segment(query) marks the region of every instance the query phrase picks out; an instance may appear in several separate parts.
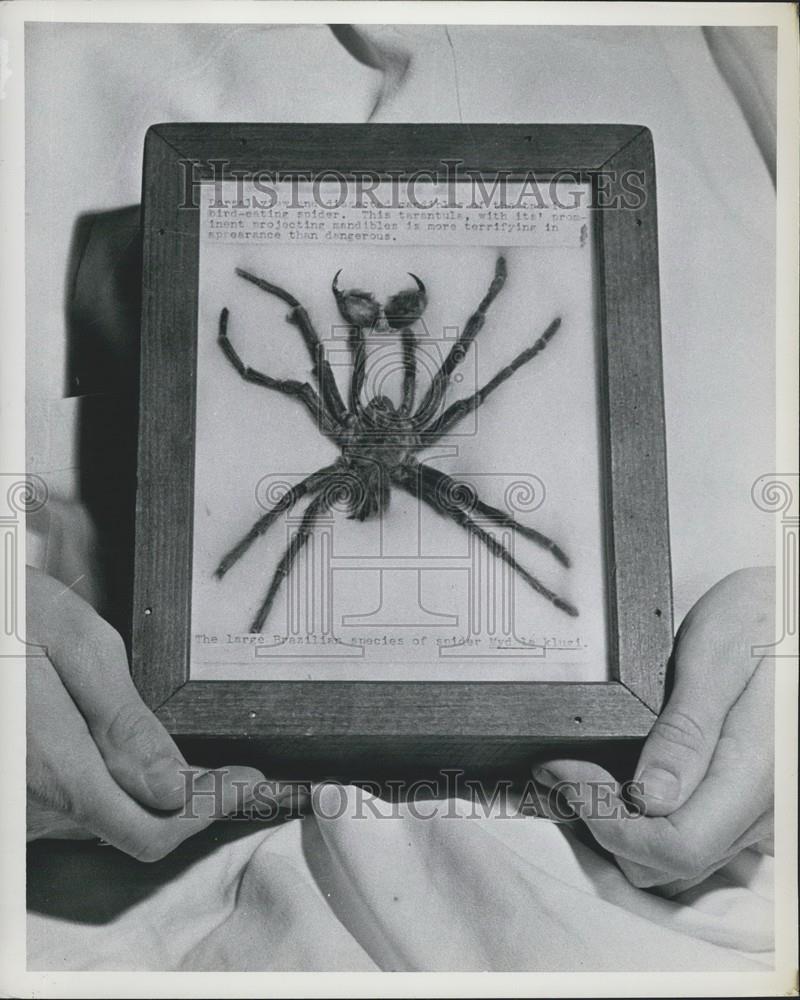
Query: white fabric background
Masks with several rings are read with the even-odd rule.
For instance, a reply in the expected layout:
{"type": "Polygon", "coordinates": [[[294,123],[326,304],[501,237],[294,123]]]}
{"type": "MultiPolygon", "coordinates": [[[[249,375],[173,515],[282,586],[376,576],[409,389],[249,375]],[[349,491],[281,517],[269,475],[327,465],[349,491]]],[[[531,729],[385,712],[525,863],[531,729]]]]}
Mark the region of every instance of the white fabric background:
{"type": "MultiPolygon", "coordinates": [[[[670,511],[677,620],[714,581],[739,566],[772,561],[773,523],[750,500],[751,483],[774,468],[774,199],[769,177],[740,108],[696,29],[393,27],[369,29],[389,58],[388,77],[355,61],[324,26],[39,25],[29,25],[26,49],[27,115],[27,321],[30,467],[69,493],[71,401],[63,401],[65,267],[73,223],[79,214],[135,203],[139,199],[142,142],[148,125],[160,121],[365,121],[383,87],[387,96],[374,121],[626,122],[648,125],[653,133],[657,159],[670,511]]],[[[243,838],[212,832],[203,841],[204,859],[166,862],[147,876],[126,869],[127,860],[84,847],[55,852],[54,893],[75,893],[92,884],[90,913],[43,905],[29,920],[29,959],[34,968],[720,969],[753,967],[751,950],[767,959],[771,860],[745,856],[683,900],[667,901],[631,888],[616,868],[547,820],[436,820],[422,823],[407,817],[396,821],[320,819],[249,831],[243,838]]],[[[759,35],[768,64],[771,39],[759,35]]]]}

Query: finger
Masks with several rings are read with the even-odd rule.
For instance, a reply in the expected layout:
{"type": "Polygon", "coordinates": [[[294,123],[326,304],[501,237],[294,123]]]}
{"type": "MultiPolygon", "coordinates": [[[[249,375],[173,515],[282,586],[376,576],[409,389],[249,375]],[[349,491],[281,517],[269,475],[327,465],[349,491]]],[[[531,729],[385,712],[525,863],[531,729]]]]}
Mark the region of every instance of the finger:
{"type": "Polygon", "coordinates": [[[255,768],[240,767],[197,773],[198,769],[190,769],[192,796],[181,813],[156,813],[142,806],[124,791],[109,772],[83,717],[52,666],[41,658],[28,661],[28,775],[29,793],[41,823],[44,810],[50,813],[48,828],[35,830],[33,836],[59,835],[70,829],[91,833],[139,860],[152,861],[162,858],[184,840],[203,829],[216,819],[238,811],[249,801],[264,778],[255,768]]]}
{"type": "Polygon", "coordinates": [[[674,658],[675,680],[672,694],[646,741],[636,770],[636,781],[642,785],[642,806],[649,816],[664,816],[673,812],[687,801],[707,773],[726,715],[747,684],[757,664],[752,652],[753,644],[770,642],[773,636],[774,572],[770,569],[750,569],[730,575],[705,594],[688,615],[677,637],[674,658]]]}
{"type": "Polygon", "coordinates": [[[144,704],[135,690],[127,692],[127,700],[120,704],[113,715],[106,716],[96,707],[87,709],[87,721],[110,772],[125,790],[143,805],[162,810],[172,810],[182,807],[186,797],[188,764],[172,739],[155,716],[144,704]]]}
{"type": "Polygon", "coordinates": [[[631,884],[637,888],[646,889],[656,889],[661,895],[671,896],[690,889],[700,884],[731,860],[736,855],[731,853],[721,859],[713,865],[694,877],[686,879],[676,879],[672,873],[666,872],[661,872],[630,862],[623,858],[615,858],[618,866],[631,884]]]}
{"type": "MultiPolygon", "coordinates": [[[[534,769],[534,777],[549,788],[552,794],[557,794],[593,831],[597,829],[589,822],[597,817],[597,810],[592,808],[592,789],[601,784],[612,789],[617,789],[615,799],[620,807],[615,818],[619,820],[625,815],[619,793],[619,786],[606,771],[596,765],[582,761],[556,760],[548,763],[541,768],[534,769]]],[[[639,888],[649,888],[669,882],[674,879],[674,874],[629,860],[626,856],[614,853],[616,863],[631,884],[639,888]]],[[[645,816],[634,817],[637,822],[649,822],[645,816]]],[[[601,837],[595,831],[595,839],[603,846],[601,837]]],[[[608,844],[614,843],[613,832],[608,844]]]]}
{"type": "Polygon", "coordinates": [[[764,659],[760,663],[740,698],[730,711],[705,778],[690,800],[669,818],[680,835],[686,836],[693,830],[701,858],[706,858],[735,844],[753,828],[757,830],[762,816],[771,815],[774,801],[774,661],[764,659]]]}
{"type": "Polygon", "coordinates": [[[602,783],[607,786],[610,776],[600,767],[585,761],[555,760],[533,771],[535,778],[557,792],[589,829],[599,845],[617,858],[653,872],[658,876],[674,878],[684,870],[682,859],[683,849],[669,819],[632,813],[626,809],[620,796],[611,791],[612,801],[618,808],[607,810],[612,814],[600,817],[592,806],[596,794],[592,790],[602,783]]]}
{"type": "Polygon", "coordinates": [[[598,765],[591,762],[580,760],[562,759],[549,761],[532,769],[534,778],[548,789],[550,793],[546,803],[549,809],[563,820],[579,818],[588,823],[589,819],[606,821],[623,817],[639,818],[630,811],[621,796],[619,783],[610,773],[598,765]]]}
{"type": "Polygon", "coordinates": [[[30,635],[45,644],[49,658],[87,723],[109,770],[122,787],[144,805],[160,810],[175,810],[185,803],[186,781],[181,772],[187,767],[186,760],[160,722],[142,701],[131,679],[124,643],[118,633],[78,596],[50,577],[38,573],[29,583],[30,635]]]}
{"type": "Polygon", "coordinates": [[[627,860],[621,857],[615,856],[618,865],[632,884],[640,888],[658,888],[662,895],[674,895],[694,887],[702,882],[716,871],[726,865],[742,851],[752,847],[757,847],[770,833],[773,827],[773,817],[771,811],[759,818],[742,836],[738,838],[725,854],[715,860],[696,876],[688,879],[675,879],[674,873],[667,871],[659,871],[627,860]]]}
{"type": "Polygon", "coordinates": [[[586,824],[599,844],[614,855],[660,873],[670,873],[672,878],[695,878],[734,848],[740,838],[766,813],[771,812],[773,796],[773,678],[771,662],[763,661],[725,722],[720,740],[704,780],[686,804],[668,817],[636,816],[626,812],[618,793],[601,816],[593,806],[592,786],[609,780],[610,776],[598,766],[584,761],[557,760],[533,771],[536,778],[558,791],[586,824]]]}
{"type": "Polygon", "coordinates": [[[235,766],[202,773],[196,776],[192,784],[194,790],[178,813],[153,813],[143,808],[114,783],[116,794],[110,787],[99,784],[88,790],[83,805],[85,813],[84,824],[110,844],[139,860],[149,862],[161,860],[185,840],[203,830],[214,821],[242,811],[252,796],[254,787],[264,778],[259,771],[247,767],[235,766]]]}

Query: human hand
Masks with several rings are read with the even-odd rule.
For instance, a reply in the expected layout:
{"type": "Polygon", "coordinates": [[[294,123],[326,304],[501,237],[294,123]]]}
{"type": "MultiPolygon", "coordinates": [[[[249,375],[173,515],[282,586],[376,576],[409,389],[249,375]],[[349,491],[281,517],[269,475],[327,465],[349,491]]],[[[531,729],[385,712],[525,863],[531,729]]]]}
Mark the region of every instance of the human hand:
{"type": "Polygon", "coordinates": [[[130,677],[124,644],[119,634],[79,597],[56,580],[36,570],[28,568],[27,585],[28,641],[43,646],[46,654],[27,658],[27,762],[28,838],[99,838],[142,861],[156,861],[216,819],[239,810],[264,776],[254,768],[238,766],[211,771],[189,766],[168,733],[140,698],[130,677]],[[189,795],[192,808],[182,810],[189,795]]]}
{"type": "Polygon", "coordinates": [[[773,642],[775,603],[773,568],[750,568],[729,575],[708,591],[688,614],[677,635],[674,651],[674,686],[667,703],[644,744],[635,776],[636,803],[643,815],[629,812],[618,794],[604,800],[604,816],[590,806],[599,799],[591,794],[592,783],[608,788],[617,783],[602,767],[583,761],[555,759],[534,769],[534,778],[551,789],[556,787],[603,848],[611,852],[632,884],[644,888],[659,886],[668,896],[699,883],[748,846],[768,849],[773,826],[774,736],[774,660],[753,656],[752,647],[773,642]]]}

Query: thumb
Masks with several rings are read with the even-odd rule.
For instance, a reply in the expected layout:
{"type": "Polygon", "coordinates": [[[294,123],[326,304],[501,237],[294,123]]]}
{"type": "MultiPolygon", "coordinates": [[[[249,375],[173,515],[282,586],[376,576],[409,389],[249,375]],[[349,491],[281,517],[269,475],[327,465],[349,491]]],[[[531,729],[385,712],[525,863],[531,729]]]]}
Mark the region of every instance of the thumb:
{"type": "Polygon", "coordinates": [[[758,662],[751,649],[762,629],[759,611],[766,591],[760,571],[747,570],[726,577],[699,600],[685,620],[677,638],[674,653],[674,687],[668,702],[646,740],[636,771],[637,803],[650,816],[667,816],[687,801],[706,775],[727,715],[744,690],[758,662]]]}
{"type": "Polygon", "coordinates": [[[173,810],[183,805],[187,791],[187,763],[169,734],[142,700],[131,679],[125,647],[120,635],[74,592],[44,574],[28,573],[28,633],[46,647],[48,658],[86,723],[108,769],[120,786],[142,804],[154,809],[173,810]]]}
{"type": "Polygon", "coordinates": [[[685,803],[703,779],[710,764],[726,713],[731,704],[706,700],[696,701],[681,695],[672,698],[650,732],[641,754],[634,781],[637,803],[649,816],[666,816],[685,803]]]}

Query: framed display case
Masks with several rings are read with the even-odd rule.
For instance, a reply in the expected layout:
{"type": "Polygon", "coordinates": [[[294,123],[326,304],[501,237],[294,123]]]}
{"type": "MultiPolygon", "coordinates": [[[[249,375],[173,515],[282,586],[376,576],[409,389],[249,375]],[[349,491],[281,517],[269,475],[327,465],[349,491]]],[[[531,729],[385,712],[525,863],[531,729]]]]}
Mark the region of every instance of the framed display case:
{"type": "Polygon", "coordinates": [[[540,748],[644,738],[661,704],[672,622],[660,336],[655,173],[651,133],[637,125],[379,125],[163,124],[149,129],[145,149],[143,191],[144,269],[133,649],[133,676],[146,701],[177,737],[253,741],[272,759],[332,772],[370,763],[496,764],[528,758],[540,748]]]}

